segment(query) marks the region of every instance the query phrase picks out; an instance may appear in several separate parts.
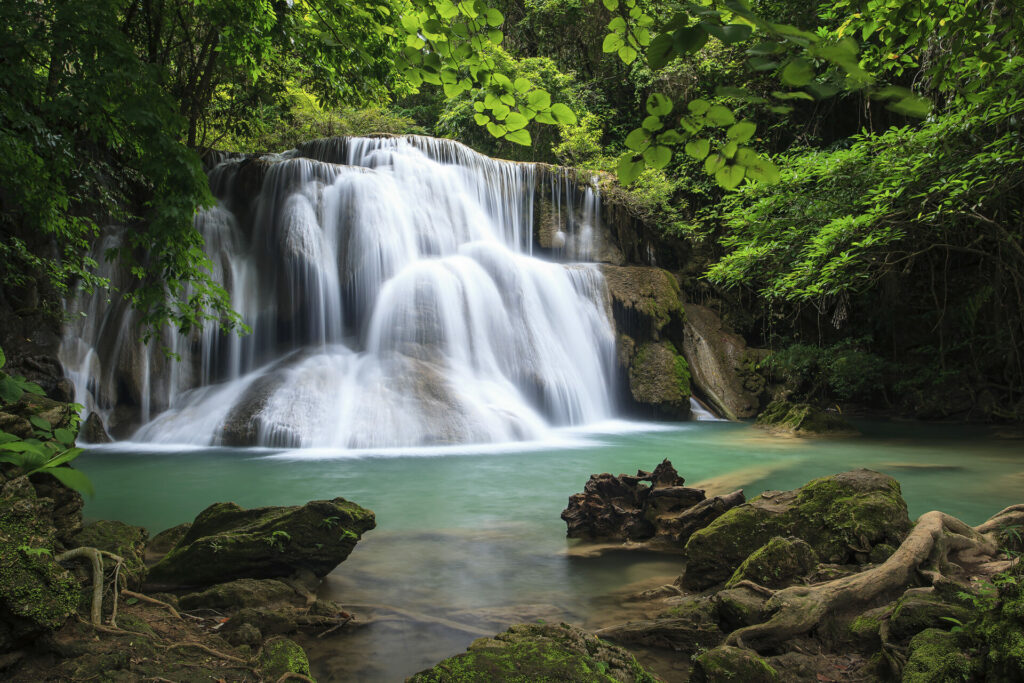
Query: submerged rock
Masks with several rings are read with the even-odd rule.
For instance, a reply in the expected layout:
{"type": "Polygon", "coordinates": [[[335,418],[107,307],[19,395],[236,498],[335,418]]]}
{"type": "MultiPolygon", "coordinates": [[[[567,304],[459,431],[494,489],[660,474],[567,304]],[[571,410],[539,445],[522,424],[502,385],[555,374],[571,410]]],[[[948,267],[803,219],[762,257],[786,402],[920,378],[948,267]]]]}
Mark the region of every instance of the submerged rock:
{"type": "Polygon", "coordinates": [[[374,513],[342,498],[326,501],[313,501],[301,506],[256,508],[247,510],[233,503],[216,503],[200,513],[184,536],[167,555],[151,568],[147,580],[149,584],[164,586],[193,586],[220,583],[239,578],[273,578],[289,576],[301,569],[307,569],[318,577],[323,577],[347,557],[363,533],[375,527],[374,513]]]}
{"type": "Polygon", "coordinates": [[[569,683],[592,683],[600,681],[624,683],[656,683],[659,679],[643,669],[628,651],[568,624],[523,624],[515,626],[492,638],[482,638],[473,642],[465,653],[443,660],[435,666],[408,679],[410,683],[508,683],[526,681],[569,683]]]}
{"type": "Polygon", "coordinates": [[[667,459],[652,472],[638,471],[636,476],[603,474],[591,475],[582,492],[570,497],[568,506],[560,515],[567,524],[568,537],[608,541],[651,541],[670,546],[681,547],[692,533],[744,500],[741,490],[727,496],[706,499],[704,490],[685,487],[685,483],[667,459]]]}
{"type": "Polygon", "coordinates": [[[744,339],[727,328],[719,317],[711,309],[690,303],[684,305],[686,317],[683,334],[682,350],[690,365],[690,374],[695,387],[722,416],[733,420],[752,417],[757,414],[759,406],[759,395],[763,390],[765,381],[755,370],[757,362],[765,355],[764,351],[748,348],[744,339]]]}
{"type": "Polygon", "coordinates": [[[686,545],[687,566],[681,582],[685,588],[704,589],[728,580],[745,559],[776,536],[795,536],[805,541],[822,561],[833,563],[864,563],[868,561],[872,548],[880,544],[899,545],[912,527],[898,482],[889,476],[866,469],[861,469],[817,479],[794,491],[768,491],[746,503],[730,510],[690,537],[686,545]]]}
{"type": "Polygon", "coordinates": [[[807,404],[794,404],[780,399],[769,404],[756,420],[755,425],[768,431],[804,437],[823,436],[856,436],[859,432],[838,415],[807,404]]]}

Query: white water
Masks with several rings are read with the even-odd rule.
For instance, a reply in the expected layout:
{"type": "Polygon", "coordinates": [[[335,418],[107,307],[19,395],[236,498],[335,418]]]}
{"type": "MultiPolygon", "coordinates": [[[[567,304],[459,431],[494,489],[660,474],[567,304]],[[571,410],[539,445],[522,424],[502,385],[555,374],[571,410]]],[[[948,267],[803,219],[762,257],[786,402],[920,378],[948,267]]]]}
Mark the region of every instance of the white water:
{"type": "MultiPolygon", "coordinates": [[[[136,316],[122,304],[98,296],[82,298],[71,308],[89,313],[67,336],[61,354],[82,403],[112,423],[141,421],[132,441],[342,448],[392,448],[431,444],[498,443],[546,438],[556,426],[592,424],[613,417],[614,339],[602,276],[594,264],[544,261],[532,255],[536,166],[488,159],[452,141],[412,137],[316,141],[292,152],[256,161],[228,160],[211,172],[211,186],[220,201],[196,218],[215,272],[253,333],[243,338],[221,334],[213,324],[189,338],[169,334],[164,341],[183,361],[168,363],[154,342],[144,347],[135,336],[136,316]],[[258,194],[246,194],[260,168],[265,172],[258,194]]],[[[550,187],[559,240],[552,255],[562,258],[591,258],[600,215],[597,193],[554,177],[550,187]]]]}

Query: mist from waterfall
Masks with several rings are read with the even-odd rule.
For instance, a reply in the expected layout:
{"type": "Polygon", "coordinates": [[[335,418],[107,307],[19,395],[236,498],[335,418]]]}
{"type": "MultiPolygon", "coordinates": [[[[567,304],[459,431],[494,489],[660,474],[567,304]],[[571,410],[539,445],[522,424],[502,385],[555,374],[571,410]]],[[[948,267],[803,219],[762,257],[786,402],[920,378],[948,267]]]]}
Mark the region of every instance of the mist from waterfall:
{"type": "MultiPolygon", "coordinates": [[[[81,402],[111,425],[141,424],[128,438],[148,442],[306,447],[368,448],[513,441],[543,438],[553,427],[597,422],[613,416],[615,343],[603,278],[595,265],[579,262],[593,258],[601,205],[595,191],[535,165],[492,160],[451,141],[414,136],[398,138],[343,138],[315,141],[283,155],[227,159],[211,171],[210,183],[219,203],[195,218],[217,278],[252,331],[247,336],[225,335],[213,324],[187,337],[170,333],[144,346],[137,338],[137,315],[125,304],[99,293],[70,303],[71,313],[87,313],[68,331],[60,354],[81,402]],[[537,186],[548,182],[554,248],[542,259],[533,254],[537,186]],[[181,358],[170,362],[160,348],[161,342],[181,358]]],[[[120,276],[111,265],[107,274],[117,286],[120,276]]]]}

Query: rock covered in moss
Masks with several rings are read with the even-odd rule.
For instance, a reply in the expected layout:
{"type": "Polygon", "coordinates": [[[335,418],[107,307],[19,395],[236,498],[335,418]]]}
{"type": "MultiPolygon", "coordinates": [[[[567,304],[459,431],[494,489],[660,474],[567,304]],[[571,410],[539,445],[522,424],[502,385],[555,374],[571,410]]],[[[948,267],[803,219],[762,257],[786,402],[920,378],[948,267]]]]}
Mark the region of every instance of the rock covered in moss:
{"type": "Polygon", "coordinates": [[[798,538],[785,538],[776,536],[766,544],[749,555],[737,569],[727,583],[725,588],[731,588],[745,579],[769,588],[779,588],[790,585],[798,578],[805,576],[814,570],[818,562],[817,556],[809,544],[798,538]]]}
{"type": "Polygon", "coordinates": [[[683,309],[679,284],[672,274],[660,268],[639,266],[622,267],[603,265],[601,267],[611,300],[613,317],[618,331],[641,343],[661,338],[663,329],[671,325],[680,325],[683,319],[683,309]]]}
{"type": "Polygon", "coordinates": [[[45,396],[40,396],[26,392],[16,403],[5,403],[0,411],[0,431],[4,431],[17,437],[23,439],[35,437],[35,429],[30,420],[33,416],[48,421],[52,428],[70,428],[72,418],[78,416],[69,403],[54,400],[45,396]]]}
{"type": "Polygon", "coordinates": [[[276,637],[267,641],[264,645],[258,661],[258,666],[265,680],[276,681],[287,673],[293,673],[308,677],[310,676],[309,661],[306,653],[300,645],[289,639],[281,637],[276,637]]]}
{"type": "Polygon", "coordinates": [[[718,591],[713,598],[717,605],[720,622],[724,630],[729,631],[759,623],[764,620],[766,596],[746,586],[742,586],[718,591]]]}
{"type": "Polygon", "coordinates": [[[689,415],[690,377],[687,363],[670,341],[644,343],[638,348],[630,361],[628,375],[631,395],[636,403],[649,408],[657,414],[672,418],[684,418],[689,415]]]}
{"type": "Polygon", "coordinates": [[[755,425],[772,432],[804,437],[827,436],[854,436],[860,433],[836,413],[831,413],[806,403],[792,403],[782,400],[777,400],[770,403],[757,418],[755,425]]]}
{"type": "Polygon", "coordinates": [[[565,624],[524,624],[515,626],[492,638],[482,638],[473,642],[465,653],[444,660],[430,669],[418,673],[409,679],[410,683],[516,683],[528,681],[532,683],[594,683],[603,681],[625,683],[655,683],[659,679],[644,670],[625,649],[602,640],[576,627],[565,624]]]}
{"type": "Polygon", "coordinates": [[[778,673],[754,651],[748,649],[722,645],[708,651],[696,657],[690,679],[693,683],[725,683],[729,681],[743,681],[743,683],[775,683],[780,680],[778,673]]]}
{"type": "Polygon", "coordinates": [[[942,683],[967,679],[971,672],[970,659],[958,648],[956,635],[937,629],[926,629],[912,638],[908,647],[908,659],[903,671],[902,679],[903,683],[942,683]]]}
{"type": "Polygon", "coordinates": [[[255,508],[247,510],[233,503],[216,503],[200,513],[175,547],[150,569],[147,581],[152,585],[175,586],[199,586],[225,582],[240,578],[274,578],[287,576],[306,568],[318,577],[323,577],[347,557],[363,534],[375,526],[374,513],[342,498],[327,501],[313,501],[301,506],[255,508]]]}
{"type": "Polygon", "coordinates": [[[905,639],[929,628],[939,628],[947,630],[958,622],[965,623],[970,620],[972,614],[970,610],[960,605],[949,604],[933,591],[911,589],[895,603],[890,616],[890,628],[892,635],[899,639],[905,639]]]}
{"type": "Polygon", "coordinates": [[[898,482],[889,476],[865,468],[817,479],[794,491],[768,491],[746,503],[730,510],[691,536],[685,547],[687,566],[681,582],[685,588],[703,589],[728,580],[745,559],[776,536],[797,537],[807,542],[821,560],[832,563],[867,562],[872,547],[883,543],[898,547],[909,531],[911,525],[898,482]]]}
{"type": "Polygon", "coordinates": [[[0,489],[0,652],[4,652],[25,641],[61,627],[76,610],[79,595],[78,586],[72,575],[54,560],[54,551],[57,541],[52,523],[52,499],[39,497],[27,478],[21,477],[3,483],[0,489]]]}
{"type": "Polygon", "coordinates": [[[152,537],[147,544],[146,551],[147,555],[160,556],[165,555],[181,541],[191,526],[191,522],[187,522],[164,530],[152,537]]]}
{"type": "Polygon", "coordinates": [[[179,598],[179,604],[184,609],[213,608],[211,609],[254,607],[271,605],[277,603],[290,601],[298,595],[293,588],[283,581],[275,579],[257,579],[245,578],[214,585],[202,591],[186,594],[179,598]]]}
{"type": "MultiPolygon", "coordinates": [[[[127,579],[128,588],[137,588],[143,582],[146,572],[144,561],[144,555],[148,532],[144,528],[126,524],[120,521],[100,520],[85,526],[81,532],[75,536],[74,545],[93,547],[119,555],[124,561],[120,572],[127,579]]],[[[113,565],[108,557],[104,562],[108,567],[113,565]]]]}

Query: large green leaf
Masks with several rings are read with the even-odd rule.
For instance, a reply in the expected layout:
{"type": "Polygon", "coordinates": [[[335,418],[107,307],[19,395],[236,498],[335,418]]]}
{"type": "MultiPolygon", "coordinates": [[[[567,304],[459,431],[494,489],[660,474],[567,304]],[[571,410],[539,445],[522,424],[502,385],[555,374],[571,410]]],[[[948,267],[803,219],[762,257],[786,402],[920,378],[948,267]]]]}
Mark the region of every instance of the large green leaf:
{"type": "Polygon", "coordinates": [[[673,106],[672,101],[667,97],[660,93],[653,93],[647,98],[646,107],[648,114],[656,116],[664,116],[671,113],[673,106]]]}
{"type": "Polygon", "coordinates": [[[750,37],[752,30],[750,26],[743,24],[730,24],[720,25],[710,22],[701,22],[700,26],[711,35],[717,38],[725,44],[730,44],[740,42],[750,37]]]}
{"type": "Polygon", "coordinates": [[[731,110],[722,105],[712,105],[706,114],[706,118],[709,123],[716,126],[723,127],[732,125],[735,121],[735,117],[731,110]]]}
{"type": "Polygon", "coordinates": [[[708,39],[708,34],[699,26],[681,28],[674,31],[673,44],[674,49],[678,54],[683,55],[694,53],[704,46],[708,39]]]}
{"type": "Polygon", "coordinates": [[[655,37],[652,41],[646,52],[649,67],[653,71],[661,70],[674,56],[673,45],[673,36],[669,33],[662,33],[655,37]]]}
{"type": "Polygon", "coordinates": [[[643,157],[647,165],[656,169],[663,169],[671,160],[672,154],[670,148],[660,145],[653,145],[644,151],[643,157]]]}
{"type": "Polygon", "coordinates": [[[639,153],[646,149],[650,143],[650,133],[642,128],[631,131],[625,139],[625,146],[629,149],[639,153]]]}
{"type": "Polygon", "coordinates": [[[54,476],[66,486],[84,495],[94,497],[95,493],[92,483],[86,475],[80,471],[67,467],[48,468],[46,472],[54,476]]]}
{"type": "Polygon", "coordinates": [[[625,45],[624,41],[621,35],[615,33],[611,33],[606,36],[602,44],[602,51],[606,53],[614,53],[616,52],[625,45]]]}
{"type": "Polygon", "coordinates": [[[743,179],[746,171],[744,167],[737,165],[727,165],[719,169],[715,174],[716,182],[722,187],[726,189],[732,189],[739,185],[743,179]]]}
{"type": "MultiPolygon", "coordinates": [[[[504,121],[504,124],[509,131],[516,131],[525,127],[529,122],[528,118],[517,112],[510,112],[504,121]]],[[[507,135],[506,138],[511,139],[507,135]]]]}
{"type": "Polygon", "coordinates": [[[520,145],[529,146],[532,142],[530,134],[527,130],[523,129],[509,131],[505,136],[506,139],[520,145]]]}
{"type": "Polygon", "coordinates": [[[24,393],[20,386],[10,377],[5,374],[0,374],[0,398],[6,403],[15,403],[19,401],[24,393]]]}
{"type": "Polygon", "coordinates": [[[740,144],[744,143],[750,140],[756,131],[756,124],[749,120],[745,120],[737,123],[728,128],[726,132],[727,138],[740,144]]]}
{"type": "Polygon", "coordinates": [[[780,75],[780,79],[784,84],[796,87],[801,87],[811,82],[815,75],[814,67],[807,60],[800,58],[796,58],[789,62],[783,69],[780,75]]]}
{"type": "Polygon", "coordinates": [[[550,107],[550,113],[557,122],[562,125],[575,125],[577,122],[577,118],[574,112],[566,105],[562,103],[557,103],[550,107]]]}
{"type": "Polygon", "coordinates": [[[620,183],[624,185],[628,185],[635,181],[638,176],[644,171],[645,165],[643,161],[635,161],[631,153],[626,153],[620,159],[617,165],[617,176],[620,183]]]}
{"type": "Polygon", "coordinates": [[[695,139],[690,141],[686,144],[684,149],[687,154],[697,160],[702,160],[706,158],[710,151],[710,141],[707,139],[695,139]]]}

